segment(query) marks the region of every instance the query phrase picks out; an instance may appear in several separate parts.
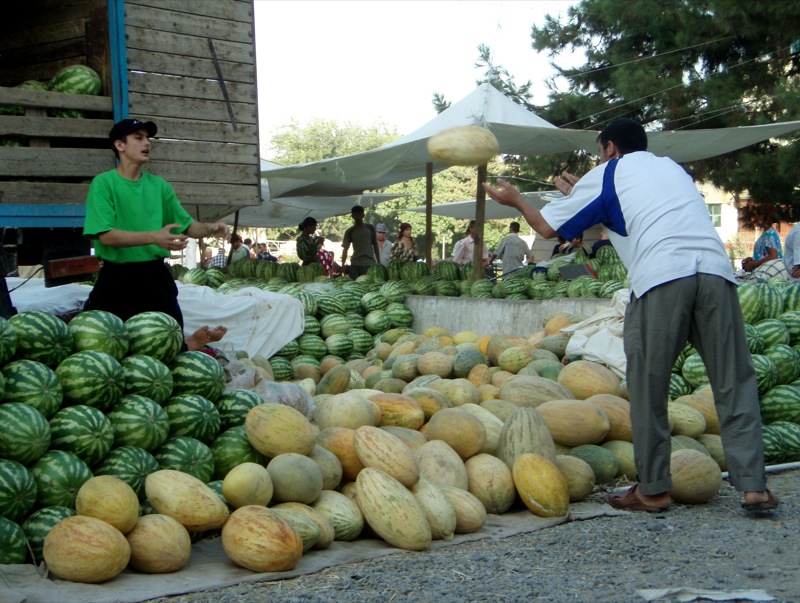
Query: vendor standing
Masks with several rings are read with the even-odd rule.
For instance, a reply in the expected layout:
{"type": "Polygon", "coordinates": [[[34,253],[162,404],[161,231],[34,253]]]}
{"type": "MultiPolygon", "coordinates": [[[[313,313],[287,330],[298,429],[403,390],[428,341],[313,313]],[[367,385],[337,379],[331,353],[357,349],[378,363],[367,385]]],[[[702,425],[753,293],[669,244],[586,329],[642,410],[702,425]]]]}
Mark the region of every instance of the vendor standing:
{"type": "MultiPolygon", "coordinates": [[[[183,317],[178,301],[177,286],[164,261],[171,253],[185,248],[189,237],[200,238],[208,236],[223,237],[228,233],[224,222],[204,223],[194,221],[181,205],[170,184],[160,177],[144,172],[143,167],[150,159],[151,139],[158,132],[155,123],[126,118],[114,125],[109,134],[109,142],[119,162],[116,168],[96,176],[91,183],[86,202],[85,236],[92,239],[96,256],[103,262],[95,285],[85,305],[84,310],[105,310],[125,320],[145,311],[158,311],[170,315],[183,327],[183,317]]],[[[223,326],[209,329],[206,325],[186,339],[187,349],[196,350],[213,341],[217,341],[227,332],[223,326]]]]}
{"type": "Polygon", "coordinates": [[[315,234],[318,224],[317,220],[308,215],[298,226],[299,235],[296,240],[296,249],[298,257],[301,261],[303,266],[307,266],[316,263],[320,263],[317,254],[321,240],[324,242],[324,237],[317,237],[315,234]]]}

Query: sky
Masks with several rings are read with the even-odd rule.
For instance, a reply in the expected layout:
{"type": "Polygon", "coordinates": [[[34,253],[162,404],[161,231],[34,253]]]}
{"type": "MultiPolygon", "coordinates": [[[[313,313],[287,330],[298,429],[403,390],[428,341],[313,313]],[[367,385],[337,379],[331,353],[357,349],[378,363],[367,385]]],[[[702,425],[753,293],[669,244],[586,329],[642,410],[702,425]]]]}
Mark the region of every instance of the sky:
{"type": "MultiPolygon", "coordinates": [[[[367,126],[380,122],[396,127],[401,137],[436,117],[432,102],[434,93],[441,93],[449,102],[457,102],[474,90],[483,70],[475,67],[480,43],[488,45],[492,51],[494,64],[504,66],[519,84],[531,80],[534,85],[534,103],[546,104],[547,91],[542,82],[553,73],[547,54],[537,54],[531,47],[530,26],[544,23],[544,15],[563,16],[574,1],[540,0],[401,0],[327,1],[299,0],[255,0],[255,20],[261,156],[269,160],[268,144],[276,129],[294,120],[303,126],[315,119],[328,119],[367,126]]],[[[566,59],[558,64],[569,66],[566,59]]]]}

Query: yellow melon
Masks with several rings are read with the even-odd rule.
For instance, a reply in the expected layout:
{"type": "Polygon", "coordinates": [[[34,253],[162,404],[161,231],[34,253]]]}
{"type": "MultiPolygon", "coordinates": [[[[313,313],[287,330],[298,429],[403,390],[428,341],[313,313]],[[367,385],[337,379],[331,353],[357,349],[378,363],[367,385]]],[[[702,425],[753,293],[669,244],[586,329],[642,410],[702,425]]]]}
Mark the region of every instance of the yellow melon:
{"type": "Polygon", "coordinates": [[[503,461],[490,454],[480,453],[469,458],[465,463],[467,471],[469,487],[469,492],[479,499],[484,506],[487,513],[498,514],[505,513],[515,501],[516,492],[511,471],[503,461]]]}
{"type": "Polygon", "coordinates": [[[610,440],[603,443],[602,447],[610,451],[617,460],[619,465],[616,477],[624,477],[632,481],[636,480],[638,473],[635,462],[633,446],[631,442],[623,440],[610,440]]]}
{"type": "Polygon", "coordinates": [[[488,398],[481,401],[479,405],[490,412],[503,422],[507,420],[509,416],[520,407],[513,403],[499,398],[488,398]]]}
{"type": "Polygon", "coordinates": [[[389,433],[397,437],[405,443],[411,450],[415,452],[424,444],[428,441],[427,437],[420,431],[398,426],[381,426],[380,429],[389,433]]]}
{"type": "Polygon", "coordinates": [[[182,472],[174,470],[162,469],[149,474],[145,481],[145,489],[148,500],[156,512],[173,517],[191,532],[199,532],[219,528],[224,525],[229,515],[228,507],[213,490],[197,478],[182,472]]]}
{"type": "Polygon", "coordinates": [[[322,430],[331,427],[342,427],[354,429],[364,425],[375,425],[375,412],[365,397],[354,390],[334,395],[318,405],[314,418],[316,425],[322,430]]]}
{"type": "Polygon", "coordinates": [[[529,347],[515,346],[505,349],[500,355],[498,359],[498,366],[503,370],[515,374],[527,366],[533,360],[529,347]]]}
{"type": "MultiPolygon", "coordinates": [[[[719,420],[713,398],[713,394],[709,396],[705,395],[691,394],[676,398],[673,402],[676,403],[684,404],[696,410],[702,414],[706,424],[705,433],[720,435],[720,430],[719,420]]],[[[711,391],[709,386],[708,391],[711,391]]]]}
{"type": "Polygon", "coordinates": [[[428,420],[433,414],[439,410],[452,407],[452,404],[445,394],[429,387],[415,387],[411,389],[406,388],[402,394],[416,401],[422,409],[425,420],[428,420]]]}
{"type": "Polygon", "coordinates": [[[697,441],[704,447],[719,466],[721,471],[727,471],[728,468],[720,435],[705,433],[698,436],[697,441]]]}
{"type": "Polygon", "coordinates": [[[299,535],[286,520],[272,510],[262,506],[252,505],[240,508],[233,512],[223,528],[221,538],[223,549],[230,559],[238,565],[256,572],[269,572],[288,571],[294,568],[300,560],[303,552],[303,543],[299,535]]]}
{"type": "Polygon", "coordinates": [[[355,450],[354,441],[354,436],[355,430],[341,427],[331,427],[320,431],[316,438],[319,445],[333,453],[338,459],[341,465],[343,478],[347,480],[353,481],[357,478],[358,473],[364,466],[360,460],[355,450]]]}
{"type": "Polygon", "coordinates": [[[379,407],[381,412],[381,426],[393,425],[413,429],[418,429],[425,423],[425,417],[423,409],[420,405],[414,398],[398,393],[378,393],[368,398],[379,407]]]}
{"type": "Polygon", "coordinates": [[[534,408],[547,401],[559,399],[569,399],[575,397],[567,388],[554,381],[542,377],[528,376],[516,376],[500,388],[499,397],[503,400],[513,403],[519,406],[534,408]]]}
{"type": "Polygon", "coordinates": [[[425,477],[439,486],[454,486],[466,490],[468,486],[468,478],[464,462],[455,450],[448,444],[441,440],[434,440],[426,443],[417,450],[416,455],[421,477],[425,477]]]}
{"type": "Polygon", "coordinates": [[[500,389],[492,384],[486,384],[478,387],[479,400],[481,404],[485,401],[490,400],[495,400],[499,399],[500,393],[500,389]]]}
{"type": "Polygon", "coordinates": [[[489,411],[479,405],[469,403],[460,406],[459,409],[467,412],[479,419],[485,428],[486,438],[484,445],[480,452],[495,455],[499,441],[499,437],[505,423],[499,419],[489,411]]]}
{"type": "Polygon", "coordinates": [[[484,364],[477,364],[469,372],[466,379],[471,382],[476,388],[480,388],[482,385],[491,384],[491,379],[492,377],[488,365],[484,364]]]}
{"type": "Polygon", "coordinates": [[[456,514],[455,510],[441,490],[436,484],[422,476],[410,489],[425,513],[431,532],[432,540],[451,540],[455,532],[456,524],[456,514]]]}
{"type": "Polygon", "coordinates": [[[429,440],[440,440],[444,441],[457,452],[462,459],[466,459],[482,450],[487,438],[486,429],[481,421],[474,415],[460,408],[442,409],[433,415],[428,423],[426,434],[429,440]]]}
{"type": "Polygon", "coordinates": [[[457,378],[455,379],[440,379],[429,384],[428,387],[440,392],[446,396],[454,408],[466,403],[475,403],[479,402],[479,397],[477,389],[470,381],[464,378],[457,378]]]}
{"type": "Polygon", "coordinates": [[[488,163],[499,151],[499,144],[493,133],[487,128],[479,126],[456,126],[437,133],[429,138],[426,145],[429,154],[436,160],[449,165],[476,166],[488,163]]]}
{"type": "Polygon", "coordinates": [[[311,452],[315,444],[315,434],[311,424],[305,416],[297,410],[289,406],[275,403],[268,403],[256,406],[249,410],[245,419],[245,426],[248,439],[255,449],[269,457],[273,457],[283,453],[292,452],[305,455],[311,452]]]}
{"type": "Polygon", "coordinates": [[[437,375],[444,378],[451,377],[453,366],[453,357],[438,351],[432,351],[421,355],[417,361],[417,367],[419,374],[426,375],[437,375]]]}
{"type": "Polygon", "coordinates": [[[670,432],[674,435],[683,435],[695,438],[706,431],[706,424],[705,419],[702,413],[694,408],[684,404],[673,402],[668,403],[668,414],[673,418],[673,425],[670,432]]]}
{"type": "Polygon", "coordinates": [[[603,441],[607,436],[610,426],[609,419],[603,410],[595,404],[586,400],[552,400],[539,405],[536,409],[551,433],[553,441],[568,446],[576,446],[584,444],[595,444],[603,441]]]}
{"type": "Polygon", "coordinates": [[[140,517],[133,529],[126,535],[130,548],[130,566],[140,572],[153,574],[174,572],[183,568],[189,560],[191,553],[191,538],[186,528],[173,518],[166,515],[154,513],[140,517]]]}
{"type": "Polygon", "coordinates": [[[355,451],[365,467],[377,469],[385,473],[398,481],[406,487],[411,486],[419,480],[419,469],[414,452],[399,438],[388,432],[375,427],[364,426],[355,430],[354,439],[355,451]]]}
{"type": "Polygon", "coordinates": [[[552,335],[561,332],[561,329],[570,325],[574,324],[574,321],[570,315],[565,313],[557,313],[548,319],[544,325],[544,331],[543,329],[544,336],[552,335]]]}
{"type": "Polygon", "coordinates": [[[273,484],[268,470],[260,464],[250,462],[246,462],[232,468],[223,479],[222,488],[222,494],[231,506],[237,508],[253,504],[265,506],[271,501],[273,494],[273,484]]]}
{"type": "Polygon", "coordinates": [[[299,514],[303,514],[316,523],[319,529],[319,535],[311,548],[320,550],[328,548],[333,541],[335,536],[334,529],[329,519],[310,506],[302,503],[292,502],[286,502],[275,505],[271,508],[275,510],[280,509],[289,509],[299,514]]]}
{"type": "Polygon", "coordinates": [[[512,382],[517,378],[517,374],[498,368],[499,369],[492,373],[491,380],[491,384],[501,390],[508,384],[512,382]]]}
{"type": "Polygon", "coordinates": [[[709,455],[690,449],[683,449],[672,452],[670,464],[671,474],[673,485],[669,492],[670,496],[678,502],[689,504],[701,504],[707,502],[717,495],[722,484],[722,476],[718,464],[709,455]]]}
{"type": "Polygon", "coordinates": [[[632,442],[632,429],[630,415],[630,402],[619,396],[611,394],[598,394],[585,399],[600,407],[605,412],[609,422],[609,430],[606,436],[606,440],[620,440],[632,442]]]}
{"type": "Polygon", "coordinates": [[[483,504],[477,497],[466,490],[450,486],[440,486],[440,489],[455,511],[456,517],[456,522],[455,533],[462,534],[478,532],[484,525],[487,519],[487,513],[483,504]]]}
{"type": "Polygon", "coordinates": [[[94,476],[84,483],[78,491],[76,499],[76,509],[78,514],[94,517],[110,524],[125,534],[133,528],[139,517],[139,500],[133,488],[127,483],[116,477],[109,475],[94,476]]]}
{"type": "Polygon", "coordinates": [[[429,338],[440,335],[449,335],[448,331],[444,327],[438,326],[429,327],[423,331],[422,336],[425,338],[429,338]]]}
{"type": "Polygon", "coordinates": [[[597,394],[609,394],[620,396],[622,392],[620,385],[620,379],[608,368],[595,362],[579,360],[568,364],[559,372],[558,383],[564,386],[573,394],[576,399],[585,399],[597,394]]]}
{"type": "Polygon", "coordinates": [[[318,444],[308,456],[319,466],[323,479],[323,489],[335,490],[341,482],[343,472],[341,463],[335,454],[318,444]]]}
{"type": "Polygon", "coordinates": [[[533,453],[525,453],[518,457],[514,463],[512,470],[514,483],[522,501],[535,514],[542,517],[566,517],[569,512],[569,487],[566,477],[558,468],[556,464],[541,456],[533,453]]]}
{"type": "Polygon", "coordinates": [[[479,350],[485,355],[488,353],[488,346],[491,341],[492,337],[491,335],[487,335],[480,338],[475,342],[479,350]]]}
{"type": "Polygon", "coordinates": [[[475,343],[480,339],[480,335],[472,331],[461,331],[453,336],[453,344],[458,345],[464,343],[475,343]]]}
{"type": "Polygon", "coordinates": [[[579,502],[584,500],[592,494],[595,484],[595,478],[594,473],[588,463],[582,459],[574,456],[564,455],[558,455],[556,458],[556,465],[566,479],[568,488],[570,502],[579,502]]]}

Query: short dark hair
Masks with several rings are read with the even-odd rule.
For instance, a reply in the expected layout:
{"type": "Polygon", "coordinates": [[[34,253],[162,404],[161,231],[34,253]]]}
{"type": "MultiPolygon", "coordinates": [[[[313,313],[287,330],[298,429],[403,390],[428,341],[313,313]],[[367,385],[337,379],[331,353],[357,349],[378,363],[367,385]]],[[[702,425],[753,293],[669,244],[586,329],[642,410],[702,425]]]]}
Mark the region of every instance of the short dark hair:
{"type": "Polygon", "coordinates": [[[351,210],[351,214],[364,214],[364,207],[359,205],[354,205],[351,210]]]}
{"type": "Polygon", "coordinates": [[[467,227],[466,232],[469,232],[470,229],[476,225],[476,220],[473,219],[472,221],[471,219],[467,227]]]}
{"type": "Polygon", "coordinates": [[[512,221],[509,226],[510,230],[513,232],[519,232],[520,228],[520,223],[515,221],[512,221]]]}
{"type": "Polygon", "coordinates": [[[613,121],[601,131],[596,140],[604,147],[605,147],[609,141],[615,144],[621,154],[647,150],[647,136],[643,127],[639,122],[629,118],[620,118],[613,121]]]}
{"type": "Polygon", "coordinates": [[[298,231],[301,232],[307,227],[312,225],[316,227],[318,223],[317,220],[310,216],[307,216],[298,226],[298,231]]]}

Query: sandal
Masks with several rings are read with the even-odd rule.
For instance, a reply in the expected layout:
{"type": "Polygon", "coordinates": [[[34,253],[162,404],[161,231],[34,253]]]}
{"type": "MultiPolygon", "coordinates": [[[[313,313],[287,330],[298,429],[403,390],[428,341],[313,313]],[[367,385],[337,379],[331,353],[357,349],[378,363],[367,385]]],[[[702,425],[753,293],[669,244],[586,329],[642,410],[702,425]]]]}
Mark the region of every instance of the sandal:
{"type": "Polygon", "coordinates": [[[636,496],[636,490],[638,486],[636,485],[623,492],[613,493],[606,496],[604,501],[615,508],[623,510],[640,511],[645,511],[651,513],[660,513],[669,510],[669,504],[661,507],[645,503],[636,496]]]}
{"type": "Polygon", "coordinates": [[[779,500],[767,488],[766,492],[769,498],[765,501],[756,503],[742,503],[742,508],[749,513],[758,513],[775,510],[779,507],[779,500]]]}

